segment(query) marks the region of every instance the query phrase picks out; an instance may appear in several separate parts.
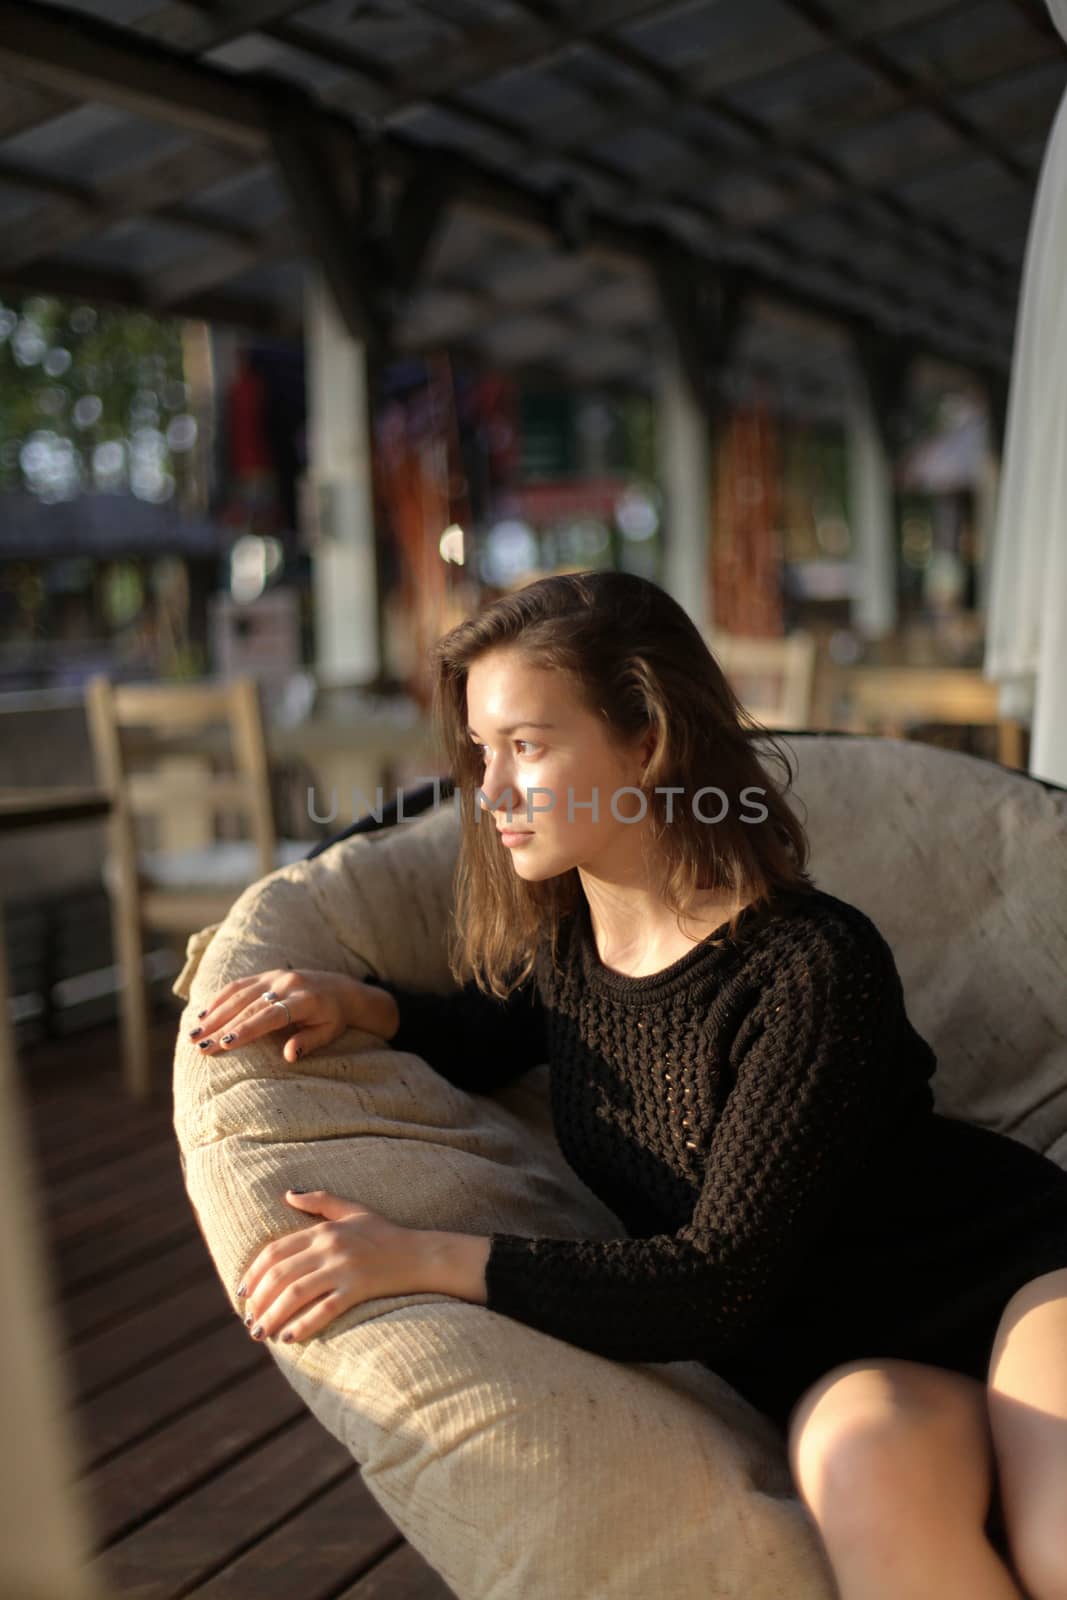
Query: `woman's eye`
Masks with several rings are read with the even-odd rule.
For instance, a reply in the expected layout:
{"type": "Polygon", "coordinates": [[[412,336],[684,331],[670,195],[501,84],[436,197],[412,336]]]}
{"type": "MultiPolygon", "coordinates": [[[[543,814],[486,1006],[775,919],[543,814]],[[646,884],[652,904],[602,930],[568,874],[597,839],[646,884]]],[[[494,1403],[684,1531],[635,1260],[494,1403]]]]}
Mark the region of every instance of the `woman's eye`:
{"type": "MultiPolygon", "coordinates": [[[[484,744],[472,744],[472,748],[475,754],[484,762],[487,758],[486,754],[487,748],[484,744]]],[[[532,741],[517,740],[513,741],[518,745],[524,745],[536,749],[541,748],[534,745],[532,741]]]]}

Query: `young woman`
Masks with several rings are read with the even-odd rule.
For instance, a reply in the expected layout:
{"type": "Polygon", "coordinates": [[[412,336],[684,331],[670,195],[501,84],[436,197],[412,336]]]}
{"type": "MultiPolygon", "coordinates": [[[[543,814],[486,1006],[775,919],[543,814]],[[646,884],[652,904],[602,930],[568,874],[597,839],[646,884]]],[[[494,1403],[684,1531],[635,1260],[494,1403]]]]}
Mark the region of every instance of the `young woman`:
{"type": "Polygon", "coordinates": [[[325,973],[268,972],[231,984],[206,1008],[202,1047],[213,1053],[279,1027],[290,1063],[354,1025],[376,1031],[464,1087],[486,1093],[547,1060],[558,1142],[579,1177],[620,1217],[628,1237],[603,1241],[451,1234],[402,1228],[353,1201],[324,1192],[292,1196],[294,1205],[325,1220],[269,1244],[240,1284],[254,1335],[308,1338],[353,1303],[430,1287],[471,1300],[621,1362],[703,1360],[782,1426],[796,1483],[819,1528],[845,1600],[1000,1600],[1067,1596],[1067,1172],[1016,1141],[933,1112],[934,1052],[909,1022],[892,951],[867,915],[812,883],[803,828],[753,751],[748,720],[691,619],[660,587],[632,575],[595,571],[545,579],[494,602],[434,646],[435,716],[451,759],[462,823],[451,970],[467,984],[445,998],[325,973]],[[989,1536],[1001,1515],[1014,1574],[989,1536]]]}

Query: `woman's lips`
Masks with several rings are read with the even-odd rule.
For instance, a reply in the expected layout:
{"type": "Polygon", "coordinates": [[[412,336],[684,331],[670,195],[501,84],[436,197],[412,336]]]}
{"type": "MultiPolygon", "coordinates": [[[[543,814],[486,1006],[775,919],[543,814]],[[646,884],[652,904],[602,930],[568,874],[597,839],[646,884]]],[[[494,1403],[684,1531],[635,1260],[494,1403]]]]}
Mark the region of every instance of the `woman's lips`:
{"type": "Polygon", "coordinates": [[[532,832],[526,831],[519,831],[499,830],[502,843],[506,846],[510,847],[521,844],[534,836],[532,832]]]}

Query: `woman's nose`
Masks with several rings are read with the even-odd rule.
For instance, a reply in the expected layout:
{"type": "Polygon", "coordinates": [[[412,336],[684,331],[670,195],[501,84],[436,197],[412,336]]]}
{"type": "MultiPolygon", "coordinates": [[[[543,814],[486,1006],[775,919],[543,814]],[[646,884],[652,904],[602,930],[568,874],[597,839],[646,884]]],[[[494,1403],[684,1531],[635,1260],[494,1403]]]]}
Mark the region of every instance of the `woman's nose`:
{"type": "Polygon", "coordinates": [[[510,806],[513,811],[522,804],[522,798],[515,786],[506,780],[506,773],[499,776],[494,772],[491,779],[487,770],[481,786],[487,798],[485,808],[494,814],[501,811],[506,815],[510,806]]]}

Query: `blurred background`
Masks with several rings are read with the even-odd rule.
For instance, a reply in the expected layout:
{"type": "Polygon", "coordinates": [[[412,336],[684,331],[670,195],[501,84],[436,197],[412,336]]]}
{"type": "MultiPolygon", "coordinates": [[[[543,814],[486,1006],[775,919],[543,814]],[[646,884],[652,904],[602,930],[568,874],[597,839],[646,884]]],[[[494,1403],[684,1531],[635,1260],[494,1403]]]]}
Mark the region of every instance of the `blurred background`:
{"type": "Polygon", "coordinates": [[[0,912],[11,1058],[28,1095],[56,1096],[94,1061],[123,1103],[165,1106],[177,1003],[170,991],[191,935],[221,918],[241,887],[445,768],[429,722],[428,646],[494,596],[548,573],[603,566],[648,576],[684,604],[763,726],[921,738],[1067,785],[1067,508],[1044,483],[1063,455],[1066,360],[1042,331],[1064,326],[1061,235],[1042,208],[1066,182],[1067,19],[1060,0],[884,0],[859,8],[834,0],[272,0],[83,0],[74,7],[4,0],[0,48],[0,912]]]}

